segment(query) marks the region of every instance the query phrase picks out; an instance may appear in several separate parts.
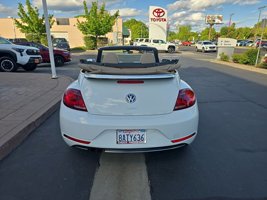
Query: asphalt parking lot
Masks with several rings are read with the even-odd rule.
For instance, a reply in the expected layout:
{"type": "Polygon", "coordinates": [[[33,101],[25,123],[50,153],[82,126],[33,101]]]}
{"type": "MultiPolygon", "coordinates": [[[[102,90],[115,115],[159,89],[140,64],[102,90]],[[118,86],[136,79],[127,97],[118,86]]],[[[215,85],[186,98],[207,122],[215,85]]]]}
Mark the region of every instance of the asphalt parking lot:
{"type": "MultiPolygon", "coordinates": [[[[267,136],[267,128],[266,124],[267,114],[267,75],[232,68],[219,64],[212,63],[208,61],[213,54],[195,54],[183,56],[183,52],[179,54],[161,54],[161,57],[179,58],[182,66],[179,72],[182,79],[188,82],[196,92],[200,114],[199,130],[197,138],[190,146],[174,150],[161,152],[138,154],[134,156],[127,154],[110,154],[73,149],[66,146],[60,136],[59,129],[58,112],[54,113],[50,118],[37,129],[11,154],[0,162],[0,178],[1,182],[0,187],[0,199],[8,200],[19,199],[80,199],[142,199],[165,200],[209,200],[213,199],[228,200],[263,200],[267,198],[267,150],[266,146],[267,136]],[[102,192],[107,196],[100,198],[102,192]],[[104,178],[100,173],[105,173],[104,178]],[[199,59],[194,55],[199,55],[199,59]]],[[[58,75],[64,75],[76,78],[79,72],[78,61],[81,58],[93,57],[95,55],[88,55],[74,54],[72,62],[62,67],[57,68],[58,75]]],[[[46,65],[38,68],[35,73],[50,73],[50,67],[46,65]]]]}

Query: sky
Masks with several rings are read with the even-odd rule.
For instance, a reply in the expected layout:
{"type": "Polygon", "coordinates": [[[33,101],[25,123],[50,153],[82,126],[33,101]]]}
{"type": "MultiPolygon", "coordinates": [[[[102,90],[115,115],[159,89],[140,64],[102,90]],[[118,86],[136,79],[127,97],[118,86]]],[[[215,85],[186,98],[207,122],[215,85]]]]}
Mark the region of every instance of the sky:
{"type": "MultiPolygon", "coordinates": [[[[211,14],[211,15],[216,14],[223,15],[223,23],[225,24],[215,26],[216,29],[229,24],[230,15],[232,14],[232,22],[236,23],[236,27],[252,27],[258,20],[259,12],[258,8],[267,5],[267,0],[98,0],[99,3],[105,2],[106,6],[106,9],[113,13],[118,9],[121,17],[125,20],[133,18],[140,20],[147,24],[148,24],[148,14],[149,6],[158,6],[167,10],[168,14],[168,19],[171,30],[175,31],[177,26],[186,25],[191,25],[193,31],[200,31],[209,26],[205,25],[205,16],[211,14]]],[[[47,0],[49,13],[54,15],[56,17],[72,17],[83,13],[83,0],[47,0]]],[[[0,18],[13,17],[17,17],[17,11],[18,3],[25,4],[25,0],[0,0],[0,18]]],[[[31,0],[32,4],[40,9],[40,13],[42,13],[42,0],[31,0]]],[[[267,18],[267,7],[262,12],[262,18],[267,18]]],[[[96,0],[87,0],[87,4],[90,8],[91,2],[96,0]]]]}

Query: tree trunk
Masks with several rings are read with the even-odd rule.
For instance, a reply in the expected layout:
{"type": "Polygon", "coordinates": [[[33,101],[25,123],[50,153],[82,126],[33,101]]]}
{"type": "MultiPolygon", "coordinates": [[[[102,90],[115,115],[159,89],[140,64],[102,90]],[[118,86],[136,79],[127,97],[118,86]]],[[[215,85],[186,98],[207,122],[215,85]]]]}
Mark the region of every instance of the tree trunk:
{"type": "Polygon", "coordinates": [[[98,47],[97,43],[98,39],[98,35],[96,35],[95,38],[95,44],[96,50],[98,47]]]}

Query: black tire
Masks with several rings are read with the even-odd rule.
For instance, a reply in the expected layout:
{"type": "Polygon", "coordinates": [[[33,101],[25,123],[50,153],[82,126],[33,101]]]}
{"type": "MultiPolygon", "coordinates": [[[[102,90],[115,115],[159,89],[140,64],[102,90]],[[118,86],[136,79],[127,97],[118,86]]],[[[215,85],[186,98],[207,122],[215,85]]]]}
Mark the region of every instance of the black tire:
{"type": "Polygon", "coordinates": [[[175,52],[175,48],[173,47],[169,47],[168,49],[168,53],[174,53],[175,52]]]}
{"type": "Polygon", "coordinates": [[[204,48],[202,48],[202,52],[205,53],[206,52],[204,48]]]}
{"type": "Polygon", "coordinates": [[[36,69],[37,65],[38,64],[28,64],[24,66],[21,67],[26,71],[34,71],[36,69]]]}
{"type": "Polygon", "coordinates": [[[17,65],[13,58],[5,56],[3,57],[1,57],[0,60],[0,71],[7,72],[13,72],[17,71],[18,66],[17,65]]]}
{"type": "Polygon", "coordinates": [[[55,66],[63,66],[64,64],[64,58],[61,56],[55,56],[54,61],[55,59],[55,66]]]}

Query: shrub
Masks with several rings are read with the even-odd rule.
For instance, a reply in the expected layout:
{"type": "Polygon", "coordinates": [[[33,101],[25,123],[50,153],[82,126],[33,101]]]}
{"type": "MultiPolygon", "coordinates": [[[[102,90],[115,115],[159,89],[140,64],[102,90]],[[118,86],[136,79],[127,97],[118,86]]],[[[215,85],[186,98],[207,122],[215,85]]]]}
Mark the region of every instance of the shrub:
{"type": "Polygon", "coordinates": [[[91,36],[85,36],[84,39],[85,48],[88,50],[91,50],[96,48],[96,46],[95,37],[91,36]]]}
{"type": "Polygon", "coordinates": [[[229,59],[229,56],[224,53],[221,53],[220,56],[220,60],[225,61],[227,61],[228,63],[229,59]]]}
{"type": "MultiPolygon", "coordinates": [[[[246,64],[253,65],[254,65],[256,61],[258,50],[256,49],[250,49],[248,50],[243,54],[247,56],[247,59],[248,63],[246,64]]],[[[260,58],[259,59],[260,61],[260,58]]]]}
{"type": "Polygon", "coordinates": [[[232,59],[234,63],[247,64],[249,63],[249,59],[247,55],[245,54],[234,54],[232,57],[232,59]]]}

